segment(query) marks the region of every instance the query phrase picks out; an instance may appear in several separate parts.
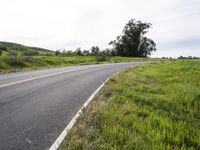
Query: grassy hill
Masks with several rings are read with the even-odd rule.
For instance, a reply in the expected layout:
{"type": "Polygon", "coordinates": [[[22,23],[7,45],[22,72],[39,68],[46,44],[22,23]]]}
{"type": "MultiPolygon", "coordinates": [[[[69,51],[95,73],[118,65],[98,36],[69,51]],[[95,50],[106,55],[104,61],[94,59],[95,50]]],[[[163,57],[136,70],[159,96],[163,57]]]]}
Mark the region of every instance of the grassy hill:
{"type": "Polygon", "coordinates": [[[35,55],[50,54],[54,54],[54,51],[42,48],[34,47],[25,46],[20,44],[8,42],[0,42],[0,48],[6,48],[5,52],[6,50],[9,53],[15,53],[27,55],[35,55]]]}

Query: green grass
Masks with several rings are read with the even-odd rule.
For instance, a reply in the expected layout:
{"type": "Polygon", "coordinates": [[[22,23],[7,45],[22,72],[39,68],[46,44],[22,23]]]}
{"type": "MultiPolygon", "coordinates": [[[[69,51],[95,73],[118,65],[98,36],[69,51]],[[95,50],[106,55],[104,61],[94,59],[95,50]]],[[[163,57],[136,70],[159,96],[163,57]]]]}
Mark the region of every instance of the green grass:
{"type": "Polygon", "coordinates": [[[42,48],[35,47],[31,47],[20,44],[8,42],[4,42],[0,41],[0,47],[4,47],[6,48],[8,52],[12,52],[21,54],[31,52],[39,52],[37,53],[41,55],[44,54],[54,54],[54,51],[42,48]]]}
{"type": "Polygon", "coordinates": [[[68,66],[75,65],[79,65],[83,63],[95,63],[96,60],[95,57],[73,57],[69,57],[51,56],[34,56],[30,57],[22,56],[17,56],[17,60],[14,58],[12,58],[6,54],[5,55],[5,51],[1,57],[0,55],[0,73],[14,72],[18,71],[27,70],[40,69],[44,68],[57,67],[68,66]],[[14,59],[15,62],[18,61],[22,62],[20,64],[16,63],[12,64],[11,63],[13,59],[14,59]]]}
{"type": "Polygon", "coordinates": [[[16,59],[14,56],[10,56],[8,52],[3,52],[3,54],[4,55],[0,56],[0,73],[17,72],[17,71],[30,70],[47,68],[54,67],[61,67],[65,66],[82,65],[90,64],[103,63],[110,63],[125,62],[144,61],[160,61],[161,59],[138,58],[122,57],[111,57],[108,61],[100,62],[97,61],[97,57],[95,56],[49,56],[25,56],[18,54],[16,59]]]}
{"type": "Polygon", "coordinates": [[[119,57],[110,57],[108,61],[106,58],[106,61],[100,62],[98,62],[103,60],[98,57],[94,56],[92,56],[64,55],[60,55],[56,56],[54,51],[49,50],[47,49],[35,47],[31,47],[15,43],[5,42],[1,42],[0,40],[0,48],[6,48],[6,50],[4,49],[3,53],[0,57],[0,73],[5,73],[21,71],[28,70],[41,69],[53,67],[59,67],[77,65],[95,64],[98,63],[115,63],[120,62],[151,61],[156,61],[167,60],[165,59],[157,59],[141,58],[119,57]]]}
{"type": "Polygon", "coordinates": [[[200,149],[200,61],[177,61],[175,62],[154,64],[150,64],[128,70],[111,79],[91,103],[83,112],[83,113],[62,144],[59,150],[113,150],[131,150],[135,149],[140,150],[175,149],[189,149],[194,150],[200,149]]]}

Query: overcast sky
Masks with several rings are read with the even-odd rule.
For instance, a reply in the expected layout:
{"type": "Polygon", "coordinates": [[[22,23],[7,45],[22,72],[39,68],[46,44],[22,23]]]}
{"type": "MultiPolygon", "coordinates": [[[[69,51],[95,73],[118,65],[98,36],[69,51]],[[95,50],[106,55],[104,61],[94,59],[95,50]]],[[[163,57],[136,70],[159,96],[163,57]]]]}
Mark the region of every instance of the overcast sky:
{"type": "Polygon", "coordinates": [[[155,57],[169,56],[176,57],[181,55],[186,56],[190,55],[195,56],[200,56],[200,0],[0,0],[0,41],[4,41],[15,42],[31,46],[35,46],[57,50],[62,48],[69,49],[74,49],[80,47],[83,49],[88,49],[92,46],[97,45],[101,48],[109,47],[108,43],[116,38],[116,36],[120,35],[125,24],[132,18],[146,22],[152,23],[153,27],[150,31],[147,36],[153,39],[157,44],[157,52],[152,56],[155,57]]]}

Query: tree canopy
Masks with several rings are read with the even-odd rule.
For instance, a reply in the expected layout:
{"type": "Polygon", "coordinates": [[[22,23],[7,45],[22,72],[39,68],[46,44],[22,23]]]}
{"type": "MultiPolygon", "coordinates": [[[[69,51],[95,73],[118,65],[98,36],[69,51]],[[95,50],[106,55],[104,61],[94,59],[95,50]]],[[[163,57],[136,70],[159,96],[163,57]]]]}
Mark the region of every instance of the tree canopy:
{"type": "Polygon", "coordinates": [[[156,45],[154,41],[146,37],[145,36],[145,35],[151,27],[152,25],[152,24],[135,20],[136,19],[131,19],[125,26],[123,30],[122,35],[118,36],[116,40],[110,42],[109,44],[113,46],[117,53],[117,55],[123,56],[136,57],[146,57],[152,54],[153,51],[156,51],[156,45]]]}
{"type": "Polygon", "coordinates": [[[92,56],[93,55],[98,55],[100,51],[100,48],[97,46],[93,46],[91,49],[92,56]]]}

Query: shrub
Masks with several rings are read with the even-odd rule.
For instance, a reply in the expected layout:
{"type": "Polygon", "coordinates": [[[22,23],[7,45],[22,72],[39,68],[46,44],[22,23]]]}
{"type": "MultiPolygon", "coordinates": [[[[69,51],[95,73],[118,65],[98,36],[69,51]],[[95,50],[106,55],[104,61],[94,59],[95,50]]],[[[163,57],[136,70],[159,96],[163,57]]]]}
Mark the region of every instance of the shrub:
{"type": "Polygon", "coordinates": [[[9,59],[9,64],[12,66],[25,66],[24,61],[24,57],[20,55],[18,57],[17,53],[12,52],[11,54],[10,52],[9,59]]]}
{"type": "Polygon", "coordinates": [[[97,62],[99,62],[108,61],[109,59],[109,57],[104,53],[100,53],[97,57],[97,62]]]}
{"type": "Polygon", "coordinates": [[[2,46],[0,47],[0,51],[8,51],[6,47],[2,46]]]}

